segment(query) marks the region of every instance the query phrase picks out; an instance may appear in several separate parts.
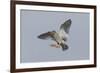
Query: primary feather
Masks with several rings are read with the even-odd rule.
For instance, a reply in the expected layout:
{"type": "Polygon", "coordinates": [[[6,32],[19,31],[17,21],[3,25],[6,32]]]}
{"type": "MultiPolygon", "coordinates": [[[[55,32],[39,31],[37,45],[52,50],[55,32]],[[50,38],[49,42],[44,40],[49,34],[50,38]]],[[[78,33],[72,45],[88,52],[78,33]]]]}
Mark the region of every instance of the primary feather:
{"type": "Polygon", "coordinates": [[[60,30],[63,30],[67,33],[69,33],[69,30],[72,22],[70,18],[69,20],[65,21],[60,27],[60,30]]]}
{"type": "Polygon", "coordinates": [[[47,32],[42,34],[38,36],[38,38],[43,39],[53,39],[53,35],[57,32],[55,31],[49,31],[51,32],[47,32]]]}
{"type": "Polygon", "coordinates": [[[47,39],[51,38],[51,32],[48,32],[44,33],[38,36],[38,38],[43,39],[47,39]]]}
{"type": "Polygon", "coordinates": [[[69,20],[65,21],[60,27],[60,29],[58,33],[61,38],[65,41],[67,41],[69,30],[72,22],[70,18],[69,20]]]}

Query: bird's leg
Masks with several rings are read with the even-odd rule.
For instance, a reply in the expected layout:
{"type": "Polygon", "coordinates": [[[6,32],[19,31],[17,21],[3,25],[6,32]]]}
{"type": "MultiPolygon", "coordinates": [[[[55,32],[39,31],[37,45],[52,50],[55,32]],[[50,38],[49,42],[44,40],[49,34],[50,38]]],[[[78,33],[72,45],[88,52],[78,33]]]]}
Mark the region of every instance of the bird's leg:
{"type": "Polygon", "coordinates": [[[59,45],[57,45],[56,48],[61,48],[61,46],[59,45]]]}
{"type": "Polygon", "coordinates": [[[58,44],[52,44],[49,46],[54,47],[58,46],[56,45],[58,44]]]}
{"type": "Polygon", "coordinates": [[[60,45],[56,43],[57,44],[52,44],[49,46],[59,48],[62,47],[60,45]]]}

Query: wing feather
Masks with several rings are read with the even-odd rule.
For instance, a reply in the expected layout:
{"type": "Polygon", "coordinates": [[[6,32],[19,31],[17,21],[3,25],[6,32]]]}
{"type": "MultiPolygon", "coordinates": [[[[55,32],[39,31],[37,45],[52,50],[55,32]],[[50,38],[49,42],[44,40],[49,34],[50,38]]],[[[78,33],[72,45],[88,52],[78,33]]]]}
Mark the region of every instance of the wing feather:
{"type": "Polygon", "coordinates": [[[52,32],[47,32],[42,34],[41,34],[37,37],[40,39],[46,39],[44,40],[52,38],[51,35],[52,37],[52,32]]]}
{"type": "Polygon", "coordinates": [[[67,33],[69,33],[69,30],[72,22],[71,19],[69,19],[63,23],[60,27],[60,31],[62,29],[67,33]]]}

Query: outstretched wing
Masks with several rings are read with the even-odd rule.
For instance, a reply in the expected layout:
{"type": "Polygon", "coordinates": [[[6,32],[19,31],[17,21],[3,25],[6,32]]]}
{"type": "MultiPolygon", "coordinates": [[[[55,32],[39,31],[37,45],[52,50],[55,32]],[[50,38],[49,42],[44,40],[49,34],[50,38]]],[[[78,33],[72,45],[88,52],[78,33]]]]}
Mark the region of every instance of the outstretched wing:
{"type": "Polygon", "coordinates": [[[44,33],[38,36],[39,39],[51,39],[52,38],[51,35],[52,37],[52,32],[46,32],[48,33],[44,33]]]}
{"type": "Polygon", "coordinates": [[[60,27],[60,30],[63,30],[67,33],[69,33],[69,30],[72,22],[71,19],[69,19],[63,23],[60,27]]]}

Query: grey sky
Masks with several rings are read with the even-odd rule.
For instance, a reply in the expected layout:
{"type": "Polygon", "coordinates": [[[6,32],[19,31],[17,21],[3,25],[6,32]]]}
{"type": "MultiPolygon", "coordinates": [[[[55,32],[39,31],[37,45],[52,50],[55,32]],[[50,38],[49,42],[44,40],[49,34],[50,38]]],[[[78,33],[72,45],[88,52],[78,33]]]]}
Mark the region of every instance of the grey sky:
{"type": "Polygon", "coordinates": [[[78,60],[89,59],[89,13],[80,13],[64,12],[58,12],[46,11],[42,11],[26,10],[21,10],[21,29],[21,37],[20,35],[21,39],[21,62],[38,62],[55,61],[61,61],[74,60],[78,60]],[[62,49],[56,48],[51,47],[50,44],[55,43],[54,41],[50,40],[42,40],[37,38],[37,36],[43,33],[54,30],[58,31],[60,26],[63,22],[67,20],[67,19],[71,19],[72,20],[72,24],[70,30],[68,43],[69,47],[69,49],[65,51],[62,51],[62,49]]]}

